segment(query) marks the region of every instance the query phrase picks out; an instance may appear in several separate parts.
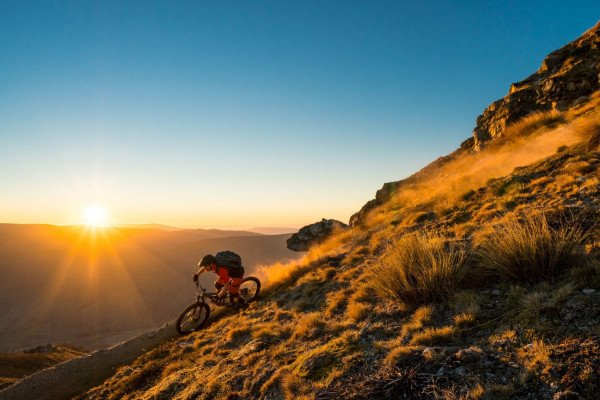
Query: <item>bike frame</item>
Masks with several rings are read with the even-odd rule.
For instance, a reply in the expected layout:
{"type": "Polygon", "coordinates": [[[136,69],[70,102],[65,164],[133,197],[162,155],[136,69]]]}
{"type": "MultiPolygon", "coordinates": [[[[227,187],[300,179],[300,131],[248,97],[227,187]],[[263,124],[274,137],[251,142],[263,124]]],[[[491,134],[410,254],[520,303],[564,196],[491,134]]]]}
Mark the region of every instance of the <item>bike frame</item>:
{"type": "Polygon", "coordinates": [[[218,304],[214,303],[214,302],[218,295],[218,293],[214,292],[207,292],[207,289],[203,288],[197,281],[196,284],[197,288],[196,299],[197,304],[212,304],[217,306],[221,306],[232,307],[234,306],[231,300],[231,293],[227,293],[222,300],[229,299],[229,305],[225,302],[218,304]],[[207,298],[213,301],[213,302],[207,302],[206,299],[207,298]]]}

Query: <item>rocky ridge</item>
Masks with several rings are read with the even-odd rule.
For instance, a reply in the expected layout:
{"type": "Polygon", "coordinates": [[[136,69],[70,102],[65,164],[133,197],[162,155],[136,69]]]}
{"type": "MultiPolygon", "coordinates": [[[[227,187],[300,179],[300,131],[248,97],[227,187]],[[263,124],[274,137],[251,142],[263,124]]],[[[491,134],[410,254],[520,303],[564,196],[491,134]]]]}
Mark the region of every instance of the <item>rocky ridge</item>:
{"type": "Polygon", "coordinates": [[[600,88],[600,22],[590,29],[579,38],[546,56],[539,70],[527,78],[511,85],[508,95],[494,102],[484,110],[482,114],[477,118],[477,124],[473,131],[475,149],[479,148],[486,142],[502,135],[507,126],[536,111],[546,111],[555,109],[561,111],[566,109],[581,98],[594,92],[600,88]]]}
{"type": "Polygon", "coordinates": [[[439,158],[418,172],[405,179],[386,183],[376,193],[375,199],[369,201],[356,213],[350,217],[349,226],[356,227],[364,223],[369,212],[386,202],[405,185],[416,181],[421,177],[468,151],[479,151],[489,142],[502,136],[508,126],[533,113],[554,110],[563,111],[580,102],[585,102],[587,96],[600,89],[600,21],[595,26],[588,30],[582,36],[545,57],[539,70],[527,78],[511,85],[508,95],[490,104],[477,119],[472,137],[465,140],[458,149],[449,155],[439,158]]]}
{"type": "Polygon", "coordinates": [[[327,219],[323,218],[321,221],[302,227],[299,231],[291,236],[287,241],[287,248],[291,250],[300,252],[307,251],[314,245],[318,244],[330,236],[337,230],[343,229],[347,229],[349,226],[340,221],[332,219],[327,219]]]}

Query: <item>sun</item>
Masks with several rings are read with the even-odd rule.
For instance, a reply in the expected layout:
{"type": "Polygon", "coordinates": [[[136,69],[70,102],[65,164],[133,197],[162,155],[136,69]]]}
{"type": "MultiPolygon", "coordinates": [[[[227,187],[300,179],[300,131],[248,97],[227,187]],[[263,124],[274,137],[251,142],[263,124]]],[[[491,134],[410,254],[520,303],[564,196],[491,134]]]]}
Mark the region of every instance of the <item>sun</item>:
{"type": "Polygon", "coordinates": [[[96,205],[91,205],[86,207],[83,213],[83,219],[86,225],[91,227],[108,226],[108,213],[106,209],[100,206],[96,205]]]}

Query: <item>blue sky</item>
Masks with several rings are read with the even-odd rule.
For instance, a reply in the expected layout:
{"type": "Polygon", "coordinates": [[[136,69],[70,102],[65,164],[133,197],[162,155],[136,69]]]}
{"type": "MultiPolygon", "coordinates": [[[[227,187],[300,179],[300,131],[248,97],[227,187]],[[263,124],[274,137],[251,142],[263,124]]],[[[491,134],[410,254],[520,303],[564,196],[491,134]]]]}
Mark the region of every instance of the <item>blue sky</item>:
{"type": "Polygon", "coordinates": [[[159,223],[190,227],[300,226],[326,217],[346,220],[366,202],[384,182],[401,179],[458,147],[471,134],[477,116],[493,101],[506,95],[511,84],[537,71],[545,55],[578,37],[600,19],[600,2],[594,1],[420,1],[163,1],[1,1],[0,12],[0,222],[67,224],[81,222],[82,210],[91,203],[105,206],[114,222],[159,223]]]}

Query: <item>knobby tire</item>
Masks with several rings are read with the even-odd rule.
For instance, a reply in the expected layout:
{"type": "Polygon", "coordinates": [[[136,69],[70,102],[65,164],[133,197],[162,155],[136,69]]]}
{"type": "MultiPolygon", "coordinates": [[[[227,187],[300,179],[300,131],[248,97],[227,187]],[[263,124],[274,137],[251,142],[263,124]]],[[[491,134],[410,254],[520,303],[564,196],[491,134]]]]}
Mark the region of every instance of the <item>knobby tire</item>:
{"type": "Polygon", "coordinates": [[[261,283],[259,279],[255,277],[247,277],[243,279],[243,280],[240,286],[240,295],[246,303],[249,303],[255,301],[259,294],[261,286],[261,283]],[[248,291],[248,295],[244,295],[245,290],[248,291]]]}
{"type": "Polygon", "coordinates": [[[176,322],[176,329],[179,334],[184,335],[197,331],[203,328],[208,320],[210,313],[210,307],[205,303],[204,304],[194,303],[182,311],[176,322]]]}

